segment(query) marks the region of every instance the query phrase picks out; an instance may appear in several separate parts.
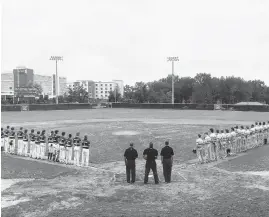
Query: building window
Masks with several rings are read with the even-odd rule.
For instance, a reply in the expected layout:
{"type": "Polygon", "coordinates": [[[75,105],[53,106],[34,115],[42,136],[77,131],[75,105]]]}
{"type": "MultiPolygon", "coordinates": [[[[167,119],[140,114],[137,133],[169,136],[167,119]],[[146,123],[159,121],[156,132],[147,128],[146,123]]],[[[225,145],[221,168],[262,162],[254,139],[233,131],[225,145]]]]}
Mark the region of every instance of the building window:
{"type": "Polygon", "coordinates": [[[98,98],[98,95],[96,95],[96,98],[98,98]]]}
{"type": "Polygon", "coordinates": [[[107,91],[104,92],[107,93],[107,91]]]}
{"type": "Polygon", "coordinates": [[[102,90],[103,90],[103,88],[99,88],[102,90]]]}
{"type": "Polygon", "coordinates": [[[100,85],[103,86],[103,84],[100,85]]]}
{"type": "Polygon", "coordinates": [[[98,88],[95,89],[98,90],[98,88]]]}
{"type": "Polygon", "coordinates": [[[103,91],[100,92],[103,93],[103,91]]]}
{"type": "Polygon", "coordinates": [[[112,90],[112,88],[109,89],[112,90]]]}
{"type": "Polygon", "coordinates": [[[98,84],[95,84],[95,86],[98,86],[98,84]]]}
{"type": "Polygon", "coordinates": [[[104,85],[107,86],[107,84],[104,85]]]}
{"type": "Polygon", "coordinates": [[[112,86],[112,84],[109,85],[112,86]]]}
{"type": "Polygon", "coordinates": [[[107,88],[104,89],[107,90],[107,88]]]}
{"type": "Polygon", "coordinates": [[[12,88],[13,87],[9,87],[10,91],[12,88]]]}

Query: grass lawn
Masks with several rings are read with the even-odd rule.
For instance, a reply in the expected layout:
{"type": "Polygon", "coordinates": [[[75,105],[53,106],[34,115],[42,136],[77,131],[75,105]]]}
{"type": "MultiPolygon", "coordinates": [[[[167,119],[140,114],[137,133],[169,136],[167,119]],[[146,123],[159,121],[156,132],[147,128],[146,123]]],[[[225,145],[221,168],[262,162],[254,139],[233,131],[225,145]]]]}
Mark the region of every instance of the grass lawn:
{"type": "Polygon", "coordinates": [[[91,145],[91,168],[79,168],[23,159],[19,157],[2,155],[1,179],[27,178],[32,180],[23,180],[2,191],[2,205],[4,200],[5,204],[21,200],[21,202],[13,206],[7,205],[2,210],[2,216],[163,216],[268,216],[269,186],[268,172],[266,173],[268,163],[269,145],[248,152],[238,158],[217,164],[198,166],[188,163],[196,157],[191,152],[197,134],[205,132],[211,127],[222,129],[236,125],[248,125],[256,121],[264,121],[265,113],[248,112],[175,110],[106,109],[98,109],[94,110],[47,111],[29,112],[2,112],[2,126],[10,125],[17,128],[21,126],[30,129],[44,129],[48,131],[57,129],[69,133],[81,132],[81,136],[87,132],[91,145]],[[163,180],[161,164],[158,160],[158,171],[162,184],[154,185],[151,177],[149,185],[143,185],[144,163],[142,159],[142,151],[147,147],[149,142],[153,141],[155,148],[160,150],[167,138],[175,150],[176,160],[173,168],[172,183],[167,185],[163,184],[163,180]],[[130,141],[134,142],[139,154],[139,158],[137,162],[137,183],[133,185],[125,184],[125,169],[122,156],[130,141]],[[263,169],[261,173],[252,173],[263,169]]]}

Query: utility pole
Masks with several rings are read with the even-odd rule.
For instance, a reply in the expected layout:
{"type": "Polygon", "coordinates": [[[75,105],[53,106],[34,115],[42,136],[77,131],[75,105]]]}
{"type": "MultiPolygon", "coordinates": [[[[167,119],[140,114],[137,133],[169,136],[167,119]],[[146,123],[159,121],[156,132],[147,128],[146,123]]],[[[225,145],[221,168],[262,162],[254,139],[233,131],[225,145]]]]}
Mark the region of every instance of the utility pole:
{"type": "Polygon", "coordinates": [[[179,61],[179,58],[177,57],[167,57],[167,61],[170,62],[172,62],[172,103],[174,106],[174,61],[179,61]]]}
{"type": "Polygon", "coordinates": [[[59,82],[58,75],[57,65],[58,61],[63,61],[63,57],[61,56],[52,56],[51,55],[50,60],[52,60],[56,61],[56,71],[55,82],[55,86],[56,100],[56,104],[58,104],[58,90],[59,90],[58,86],[59,82]]]}

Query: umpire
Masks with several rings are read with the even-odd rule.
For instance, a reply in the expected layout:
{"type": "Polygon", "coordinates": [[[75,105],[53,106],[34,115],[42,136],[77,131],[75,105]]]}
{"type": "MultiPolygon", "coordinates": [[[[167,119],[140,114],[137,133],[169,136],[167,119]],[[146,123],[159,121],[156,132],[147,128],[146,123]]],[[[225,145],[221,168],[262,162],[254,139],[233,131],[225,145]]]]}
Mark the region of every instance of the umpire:
{"type": "Polygon", "coordinates": [[[133,148],[133,143],[130,143],[130,147],[129,148],[125,150],[124,157],[126,168],[127,182],[130,183],[130,172],[131,174],[131,183],[134,183],[135,181],[136,175],[135,160],[138,156],[138,155],[137,151],[133,148]]]}
{"type": "Polygon", "coordinates": [[[162,148],[161,153],[161,159],[163,166],[163,173],[165,180],[166,183],[170,183],[171,181],[171,176],[173,160],[174,153],[172,148],[169,146],[169,142],[167,140],[165,143],[165,147],[162,148]]]}
{"type": "Polygon", "coordinates": [[[157,150],[153,148],[153,143],[151,142],[150,141],[149,148],[145,149],[143,153],[143,156],[146,161],[145,170],[144,184],[147,184],[148,182],[148,176],[151,169],[153,172],[155,183],[155,184],[159,184],[159,178],[158,178],[156,160],[158,155],[158,151],[157,150]]]}

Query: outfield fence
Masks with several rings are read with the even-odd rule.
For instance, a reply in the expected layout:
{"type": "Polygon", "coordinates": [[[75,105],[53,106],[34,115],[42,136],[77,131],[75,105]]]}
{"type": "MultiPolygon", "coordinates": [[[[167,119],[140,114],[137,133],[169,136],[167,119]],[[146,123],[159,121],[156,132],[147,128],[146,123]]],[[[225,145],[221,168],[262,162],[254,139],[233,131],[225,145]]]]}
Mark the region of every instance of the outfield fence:
{"type": "Polygon", "coordinates": [[[187,104],[181,103],[177,103],[173,104],[169,103],[140,103],[135,104],[135,103],[131,104],[127,103],[112,103],[112,108],[128,108],[149,109],[174,109],[205,110],[220,110],[241,111],[254,111],[265,112],[269,112],[269,105],[246,105],[226,104],[197,104],[191,103],[193,104],[185,103],[187,104]]]}
{"type": "Polygon", "coordinates": [[[28,104],[30,105],[26,104],[8,105],[1,105],[1,112],[14,111],[37,111],[56,110],[64,110],[83,109],[92,109],[93,104],[84,103],[82,104],[28,104]]]}

